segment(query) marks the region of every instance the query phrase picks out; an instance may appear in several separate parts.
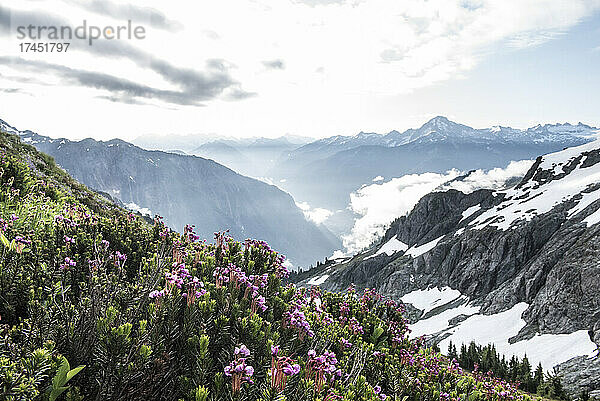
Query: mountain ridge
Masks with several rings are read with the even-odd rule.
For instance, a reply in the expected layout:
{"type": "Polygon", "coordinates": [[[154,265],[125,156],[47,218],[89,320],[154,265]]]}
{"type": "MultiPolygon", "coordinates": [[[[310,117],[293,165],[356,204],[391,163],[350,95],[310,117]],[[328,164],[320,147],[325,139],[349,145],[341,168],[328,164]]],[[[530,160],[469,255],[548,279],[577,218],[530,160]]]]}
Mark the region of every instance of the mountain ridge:
{"type": "Polygon", "coordinates": [[[120,199],[123,203],[137,210],[144,210],[163,215],[170,227],[181,230],[186,223],[195,224],[200,235],[210,238],[217,230],[228,229],[238,237],[252,237],[268,240],[287,253],[289,259],[295,264],[307,266],[328,255],[339,245],[339,241],[325,229],[307,221],[291,196],[274,186],[242,175],[214,161],[191,155],[180,155],[158,151],[148,151],[120,139],[99,141],[89,138],[74,142],[64,138],[54,139],[29,131],[19,131],[2,120],[2,127],[19,135],[23,141],[54,157],[59,165],[85,185],[120,199]]]}

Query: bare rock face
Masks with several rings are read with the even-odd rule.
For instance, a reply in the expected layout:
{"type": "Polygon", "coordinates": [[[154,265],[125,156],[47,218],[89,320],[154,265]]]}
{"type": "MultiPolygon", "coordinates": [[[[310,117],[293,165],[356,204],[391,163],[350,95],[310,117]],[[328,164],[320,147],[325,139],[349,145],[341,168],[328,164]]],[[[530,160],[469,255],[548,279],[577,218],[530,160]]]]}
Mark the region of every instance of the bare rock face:
{"type": "Polygon", "coordinates": [[[578,394],[585,389],[589,392],[591,397],[600,397],[600,360],[598,357],[594,358],[588,358],[581,356],[572,359],[559,365],[556,369],[561,378],[563,384],[566,389],[570,389],[573,394],[578,394]]]}
{"type": "MultiPolygon", "coordinates": [[[[600,141],[539,158],[516,188],[500,191],[482,190],[467,194],[456,191],[436,192],[423,197],[409,214],[394,221],[382,240],[382,244],[394,237],[411,247],[425,244],[442,237],[431,250],[415,257],[409,256],[410,251],[373,256],[379,246],[342,263],[322,268],[330,275],[322,286],[331,290],[341,290],[353,283],[359,288],[377,288],[383,295],[398,299],[412,291],[434,287],[449,287],[468,297],[471,303],[480,306],[480,314],[491,315],[506,311],[519,303],[527,303],[528,307],[521,317],[527,324],[510,342],[533,338],[537,334],[570,334],[584,329],[595,344],[600,344],[600,141]],[[476,212],[464,218],[463,213],[474,206],[480,206],[476,212]]],[[[567,389],[575,393],[584,387],[590,391],[600,392],[600,361],[582,356],[563,363],[557,367],[567,389]]],[[[458,315],[450,324],[458,324],[460,320],[458,315]]]]}

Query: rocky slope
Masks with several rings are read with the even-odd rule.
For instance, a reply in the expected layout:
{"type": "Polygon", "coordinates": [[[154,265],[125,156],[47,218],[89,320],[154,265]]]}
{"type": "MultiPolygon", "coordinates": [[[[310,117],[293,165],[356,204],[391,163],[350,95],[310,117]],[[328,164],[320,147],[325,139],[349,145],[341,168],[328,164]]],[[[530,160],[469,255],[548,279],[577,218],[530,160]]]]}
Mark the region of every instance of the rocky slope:
{"type": "Polygon", "coordinates": [[[374,287],[383,293],[413,305],[413,335],[427,335],[444,349],[450,341],[458,343],[474,340],[480,343],[492,342],[505,354],[527,355],[533,363],[542,363],[547,371],[556,366],[568,388],[573,392],[586,388],[596,394],[600,393],[600,365],[597,348],[600,343],[600,211],[600,140],[538,158],[522,181],[512,188],[500,191],[482,190],[466,194],[455,190],[431,193],[420,200],[411,213],[394,221],[378,246],[348,260],[339,260],[296,277],[303,285],[318,285],[331,290],[342,290],[352,283],[359,287],[374,287]]]}
{"type": "Polygon", "coordinates": [[[326,256],[339,247],[339,241],[332,234],[306,220],[302,212],[295,204],[291,196],[274,186],[241,175],[215,162],[198,157],[155,151],[148,151],[118,139],[105,142],[88,139],[76,142],[65,139],[54,139],[28,131],[20,131],[0,119],[0,128],[4,131],[18,134],[23,142],[33,145],[39,150],[54,157],[58,164],[78,180],[89,187],[118,199],[130,209],[153,215],[163,215],[171,229],[182,230],[185,223],[195,224],[198,234],[203,238],[212,238],[214,232],[228,229],[235,238],[259,238],[267,241],[282,250],[294,264],[308,266],[316,260],[326,256]]]}

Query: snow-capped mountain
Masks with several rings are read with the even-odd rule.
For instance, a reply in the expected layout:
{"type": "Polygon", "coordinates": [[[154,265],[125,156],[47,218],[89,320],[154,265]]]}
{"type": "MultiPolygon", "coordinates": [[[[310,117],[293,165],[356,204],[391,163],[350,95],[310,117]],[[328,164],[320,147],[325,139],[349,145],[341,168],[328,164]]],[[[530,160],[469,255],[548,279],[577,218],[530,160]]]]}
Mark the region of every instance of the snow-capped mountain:
{"type": "Polygon", "coordinates": [[[464,171],[472,169],[488,169],[505,166],[511,161],[532,159],[540,155],[587,143],[598,136],[598,129],[580,123],[576,125],[562,124],[538,126],[523,130],[498,126],[490,128],[478,129],[453,122],[444,117],[435,117],[417,129],[410,129],[403,132],[393,131],[383,135],[362,132],[354,136],[336,136],[315,141],[292,151],[278,162],[268,175],[284,189],[298,199],[305,201],[314,206],[334,210],[346,208],[351,193],[380,176],[387,180],[409,174],[419,174],[427,172],[442,173],[454,168],[464,171]]]}
{"type": "MultiPolygon", "coordinates": [[[[482,344],[494,343],[498,351],[508,356],[526,354],[533,364],[541,363],[547,371],[556,366],[566,386],[574,392],[585,389],[600,393],[600,361],[597,354],[600,341],[600,199],[600,139],[586,144],[538,157],[521,182],[509,189],[495,190],[478,190],[467,194],[456,190],[434,192],[422,198],[410,213],[394,221],[379,245],[349,259],[332,262],[296,277],[302,285],[320,285],[331,290],[341,290],[353,283],[360,288],[376,288],[382,293],[411,305],[413,321],[411,327],[415,336],[425,335],[444,349],[451,342],[458,345],[472,341],[482,344]]],[[[540,132],[552,133],[552,127],[540,127],[540,132]]]]}
{"type": "Polygon", "coordinates": [[[22,141],[55,158],[58,164],[78,180],[87,186],[119,200],[130,209],[151,215],[158,214],[164,216],[167,224],[173,229],[182,230],[184,224],[195,224],[198,234],[205,238],[212,239],[214,232],[229,229],[234,238],[242,240],[249,237],[266,240],[285,253],[294,264],[307,266],[329,254],[340,245],[340,241],[325,229],[306,220],[302,211],[296,205],[291,196],[272,185],[243,176],[220,164],[200,157],[145,150],[123,140],[97,141],[89,138],[79,141],[72,141],[63,138],[55,139],[29,131],[21,131],[0,119],[0,129],[20,136],[22,141]]]}

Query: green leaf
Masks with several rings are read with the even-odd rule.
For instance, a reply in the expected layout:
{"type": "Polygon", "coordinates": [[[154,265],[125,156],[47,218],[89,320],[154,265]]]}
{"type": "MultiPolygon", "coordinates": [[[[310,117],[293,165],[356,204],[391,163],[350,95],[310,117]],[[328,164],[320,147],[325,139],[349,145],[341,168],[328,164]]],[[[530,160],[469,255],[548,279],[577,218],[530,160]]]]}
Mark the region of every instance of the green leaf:
{"type": "Polygon", "coordinates": [[[53,388],[51,393],[49,397],[49,401],[55,401],[62,393],[68,389],[68,387],[59,387],[57,388],[53,388]]]}
{"type": "Polygon", "coordinates": [[[0,241],[4,246],[4,247],[8,248],[10,247],[10,243],[6,237],[3,233],[0,233],[0,241]]]}
{"type": "Polygon", "coordinates": [[[68,360],[63,356],[61,359],[61,364],[53,380],[52,384],[53,390],[62,387],[66,383],[67,379],[67,375],[70,370],[70,366],[68,360]]]}
{"type": "Polygon", "coordinates": [[[85,365],[81,365],[69,371],[66,377],[66,382],[68,382],[70,380],[83,369],[87,366],[85,365]]]}

